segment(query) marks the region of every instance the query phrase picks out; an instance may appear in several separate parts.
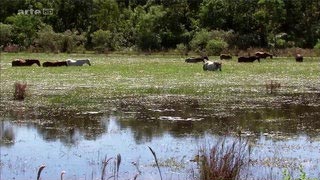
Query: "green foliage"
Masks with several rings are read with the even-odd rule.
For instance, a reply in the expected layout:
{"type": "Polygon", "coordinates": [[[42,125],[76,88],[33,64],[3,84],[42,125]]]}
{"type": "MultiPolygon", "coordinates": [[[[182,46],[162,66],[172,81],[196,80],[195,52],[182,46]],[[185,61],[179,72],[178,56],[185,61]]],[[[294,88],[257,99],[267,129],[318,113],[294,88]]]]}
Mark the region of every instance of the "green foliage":
{"type": "Polygon", "coordinates": [[[21,15],[23,14],[19,15],[9,16],[6,20],[9,24],[12,24],[13,29],[12,31],[15,36],[12,39],[13,43],[23,46],[27,47],[31,45],[33,41],[36,37],[37,32],[43,25],[43,24],[40,18],[36,16],[26,15],[21,15]]]}
{"type": "Polygon", "coordinates": [[[94,26],[95,25],[99,29],[105,30],[109,30],[113,32],[116,31],[117,27],[117,26],[119,23],[120,15],[120,11],[117,2],[114,0],[94,0],[94,10],[92,16],[94,18],[95,22],[94,26]]]}
{"type": "Polygon", "coordinates": [[[206,46],[206,51],[208,55],[220,55],[220,54],[224,49],[228,47],[228,44],[224,41],[220,39],[213,39],[209,41],[206,46]]]}
{"type": "Polygon", "coordinates": [[[299,178],[295,178],[290,175],[287,169],[284,169],[283,174],[283,180],[317,180],[317,178],[311,178],[307,177],[307,175],[305,171],[304,171],[302,166],[300,166],[299,169],[300,173],[299,178]]]}
{"type": "Polygon", "coordinates": [[[112,50],[116,50],[135,47],[141,50],[163,50],[176,48],[177,44],[183,43],[190,49],[197,51],[205,50],[209,41],[213,39],[219,39],[225,41],[229,48],[246,49],[250,47],[266,47],[285,48],[293,46],[305,48],[311,48],[315,47],[320,36],[320,22],[319,18],[320,8],[319,2],[306,0],[296,1],[272,0],[209,0],[193,1],[187,0],[169,1],[142,0],[138,1],[96,0],[83,1],[79,0],[44,0],[40,1],[28,0],[15,1],[4,0],[0,2],[1,9],[0,14],[0,23],[10,24],[12,28],[2,25],[1,32],[3,33],[1,43],[13,43],[27,49],[34,42],[45,23],[52,27],[54,33],[64,33],[63,38],[69,48],[74,46],[70,42],[75,38],[68,38],[67,31],[71,30],[77,34],[86,34],[86,48],[103,49],[101,43],[92,42],[93,34],[100,30],[109,32],[113,38],[103,45],[112,50]],[[53,15],[29,15],[16,14],[21,10],[31,9],[53,8],[53,15]],[[274,38],[279,33],[285,33],[287,38],[274,38]],[[218,38],[212,31],[221,33],[218,38]],[[229,37],[220,37],[225,35],[229,37]]]}
{"type": "Polygon", "coordinates": [[[49,52],[56,52],[60,51],[62,46],[61,37],[62,35],[54,32],[51,26],[47,25],[46,26],[37,32],[37,37],[34,41],[34,45],[35,43],[42,51],[49,52]]]}
{"type": "Polygon", "coordinates": [[[164,6],[152,6],[146,11],[142,11],[144,10],[138,9],[138,16],[139,14],[137,25],[136,23],[137,40],[136,40],[138,47],[142,50],[151,50],[160,49],[161,47],[161,39],[160,35],[162,23],[161,23],[166,13],[163,7],[164,6]]]}
{"type": "MultiPolygon", "coordinates": [[[[81,34],[77,31],[66,30],[61,36],[62,43],[61,52],[65,52],[70,53],[75,52],[80,49],[78,48],[84,47],[83,46],[86,40],[84,32],[83,34],[81,34]]],[[[82,50],[82,49],[79,50],[83,51],[82,50]]]]}
{"type": "Polygon", "coordinates": [[[190,43],[191,47],[192,50],[198,52],[206,51],[208,55],[219,55],[222,50],[228,47],[228,40],[231,44],[235,36],[234,35],[232,31],[230,31],[226,32],[221,30],[209,31],[202,29],[201,31],[197,32],[193,38],[190,43]]]}
{"type": "Polygon", "coordinates": [[[185,44],[181,43],[176,46],[176,50],[178,51],[180,55],[187,55],[188,51],[188,49],[185,44]]]}
{"type": "Polygon", "coordinates": [[[4,45],[8,44],[11,40],[13,34],[12,31],[13,27],[12,29],[12,25],[0,23],[0,45],[4,45]]]}
{"type": "Polygon", "coordinates": [[[190,43],[191,49],[195,51],[201,51],[205,50],[207,43],[211,38],[210,32],[204,29],[203,29],[200,31],[195,33],[194,37],[193,38],[190,43]]]}
{"type": "Polygon", "coordinates": [[[313,47],[316,49],[320,50],[320,40],[319,38],[315,46],[313,47]]]}
{"type": "Polygon", "coordinates": [[[106,31],[99,29],[101,30],[96,31],[91,35],[92,37],[92,42],[95,48],[98,52],[103,52],[108,49],[114,49],[113,44],[113,37],[110,31],[106,31]]]}

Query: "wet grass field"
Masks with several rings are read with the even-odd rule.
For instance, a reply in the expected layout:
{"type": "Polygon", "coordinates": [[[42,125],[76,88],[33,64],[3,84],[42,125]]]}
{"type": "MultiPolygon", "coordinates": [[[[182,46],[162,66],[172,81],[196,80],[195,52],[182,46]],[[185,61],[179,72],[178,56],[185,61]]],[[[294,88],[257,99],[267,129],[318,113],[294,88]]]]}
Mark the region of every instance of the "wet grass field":
{"type": "MultiPolygon", "coordinates": [[[[222,71],[210,72],[202,71],[202,63],[190,64],[184,62],[185,57],[174,55],[129,55],[111,54],[107,55],[89,54],[1,53],[1,111],[1,145],[0,175],[6,179],[35,179],[37,168],[42,164],[46,164],[42,179],[57,179],[61,170],[66,170],[66,179],[100,179],[102,162],[105,156],[114,157],[119,153],[122,157],[122,163],[120,167],[120,179],[133,179],[138,169],[142,170],[137,179],[159,179],[152,155],[146,147],[150,146],[155,150],[165,179],[198,179],[196,162],[190,162],[204,144],[211,144],[221,138],[231,139],[240,136],[247,140],[252,148],[250,166],[242,175],[242,179],[283,179],[283,170],[287,168],[294,177],[299,177],[299,167],[302,167],[309,177],[319,177],[319,139],[320,125],[318,120],[320,116],[320,57],[306,57],[302,63],[298,63],[291,57],[277,57],[252,63],[237,63],[236,57],[229,61],[222,61],[222,71]],[[11,61],[17,58],[39,59],[41,63],[49,61],[90,58],[92,66],[72,67],[11,67],[11,61]],[[14,86],[16,82],[27,84],[26,97],[23,101],[14,100],[14,86]]],[[[110,177],[114,171],[109,163],[106,177],[110,177]]],[[[220,61],[217,57],[211,56],[209,60],[220,61]]]]}
{"type": "MultiPolygon", "coordinates": [[[[104,109],[106,101],[129,98],[155,96],[189,96],[194,98],[207,99],[224,104],[228,103],[252,101],[268,102],[280,97],[315,92],[319,92],[319,82],[320,72],[319,57],[305,58],[304,63],[296,63],[293,57],[268,59],[252,63],[236,63],[236,56],[230,61],[222,61],[222,72],[207,72],[202,70],[202,63],[192,64],[184,63],[184,57],[164,55],[111,55],[79,54],[32,54],[16,53],[9,54],[1,53],[1,99],[9,105],[15,104],[12,100],[14,90],[13,86],[15,82],[27,83],[27,96],[24,102],[27,106],[33,107],[38,106],[51,106],[56,108],[60,107],[77,109],[81,108],[88,109],[104,109]],[[34,65],[30,67],[11,67],[11,61],[17,58],[30,58],[39,59],[41,63],[48,61],[64,60],[68,58],[90,58],[93,66],[71,67],[59,67],[45,68],[34,65]],[[269,93],[266,86],[272,82],[278,83],[281,87],[276,89],[276,93],[269,93]]],[[[208,57],[212,60],[218,60],[218,57],[208,57]]]]}

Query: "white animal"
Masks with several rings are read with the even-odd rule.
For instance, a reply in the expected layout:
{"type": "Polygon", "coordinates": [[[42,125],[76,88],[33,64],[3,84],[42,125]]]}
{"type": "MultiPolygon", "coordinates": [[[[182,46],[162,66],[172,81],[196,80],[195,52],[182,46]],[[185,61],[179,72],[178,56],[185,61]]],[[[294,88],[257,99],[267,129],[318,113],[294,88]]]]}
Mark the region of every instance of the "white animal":
{"type": "Polygon", "coordinates": [[[203,65],[203,70],[206,71],[213,71],[220,70],[221,72],[222,63],[218,62],[206,61],[203,65]]]}

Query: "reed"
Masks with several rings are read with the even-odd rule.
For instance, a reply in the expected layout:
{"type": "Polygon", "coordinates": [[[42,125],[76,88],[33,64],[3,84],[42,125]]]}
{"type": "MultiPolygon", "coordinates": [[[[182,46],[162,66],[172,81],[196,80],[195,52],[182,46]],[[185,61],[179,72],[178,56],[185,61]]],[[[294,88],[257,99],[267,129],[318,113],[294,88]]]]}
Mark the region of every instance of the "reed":
{"type": "Polygon", "coordinates": [[[14,85],[15,88],[14,97],[15,100],[24,100],[26,96],[26,92],[27,84],[24,84],[16,82],[14,85]]]}
{"type": "Polygon", "coordinates": [[[250,153],[249,148],[246,142],[241,141],[241,139],[228,144],[224,138],[224,140],[220,140],[209,150],[209,154],[205,149],[201,150],[199,154],[199,158],[200,180],[235,180],[240,178],[240,173],[242,169],[248,165],[250,157],[250,153]]]}
{"type": "Polygon", "coordinates": [[[158,162],[156,154],[151,147],[148,146],[149,149],[153,155],[154,158],[159,172],[160,178],[162,180],[162,176],[160,168],[158,162]]]}
{"type": "Polygon", "coordinates": [[[279,88],[280,90],[281,84],[279,82],[272,80],[266,83],[266,92],[272,94],[278,91],[279,88]]]}

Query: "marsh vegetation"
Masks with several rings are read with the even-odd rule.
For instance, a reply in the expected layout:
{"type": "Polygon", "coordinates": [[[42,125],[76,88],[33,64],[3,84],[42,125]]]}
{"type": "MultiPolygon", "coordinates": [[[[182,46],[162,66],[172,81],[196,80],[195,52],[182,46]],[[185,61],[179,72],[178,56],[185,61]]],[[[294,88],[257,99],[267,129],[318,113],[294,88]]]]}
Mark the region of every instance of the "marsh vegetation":
{"type": "MultiPolygon", "coordinates": [[[[200,179],[197,163],[193,161],[201,146],[209,142],[213,144],[221,137],[231,140],[239,136],[248,141],[251,149],[250,165],[240,174],[240,178],[266,179],[282,179],[284,168],[294,177],[298,177],[300,165],[310,177],[319,177],[319,158],[318,154],[320,125],[319,94],[319,58],[306,56],[303,63],[296,63],[294,58],[280,57],[264,60],[259,63],[241,64],[234,60],[222,61],[222,71],[208,72],[202,70],[202,64],[189,64],[184,62],[185,57],[174,55],[127,55],[111,54],[107,55],[89,54],[57,54],[1,53],[1,176],[8,179],[35,179],[37,168],[42,164],[46,164],[41,177],[58,177],[62,170],[66,170],[65,179],[97,179],[101,177],[102,160],[121,154],[121,165],[119,171],[119,179],[129,179],[141,172],[137,179],[159,178],[159,174],[147,145],[156,152],[163,179],[200,179]],[[38,66],[24,67],[11,67],[11,61],[16,58],[28,58],[38,59],[42,62],[68,59],[87,58],[91,60],[92,66],[43,68],[38,66]],[[27,85],[24,100],[18,102],[13,96],[16,82],[27,85]]],[[[109,163],[104,173],[111,174],[115,171],[109,163]]],[[[208,58],[218,61],[219,57],[212,56],[208,58]]]]}

